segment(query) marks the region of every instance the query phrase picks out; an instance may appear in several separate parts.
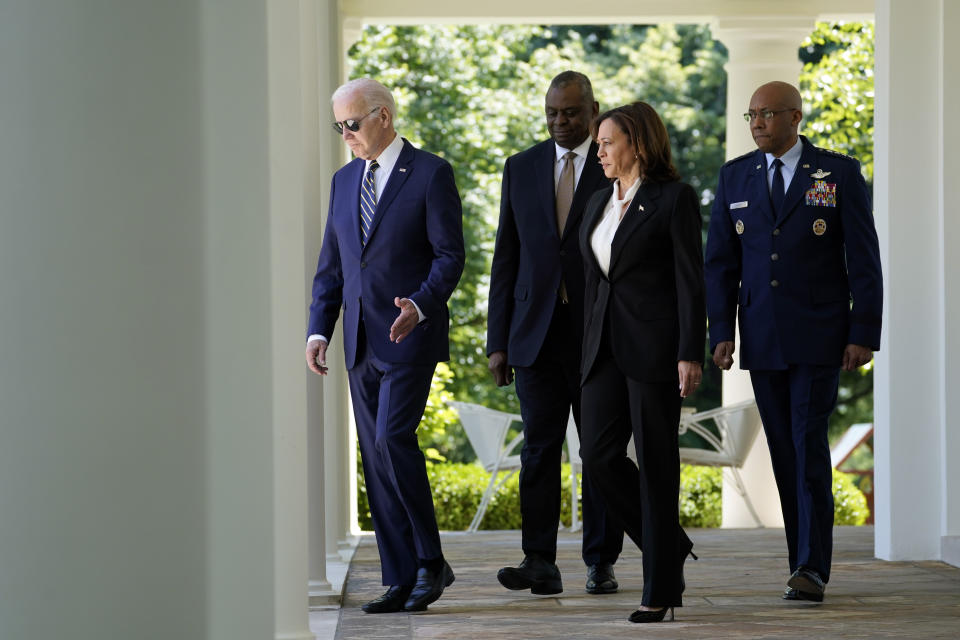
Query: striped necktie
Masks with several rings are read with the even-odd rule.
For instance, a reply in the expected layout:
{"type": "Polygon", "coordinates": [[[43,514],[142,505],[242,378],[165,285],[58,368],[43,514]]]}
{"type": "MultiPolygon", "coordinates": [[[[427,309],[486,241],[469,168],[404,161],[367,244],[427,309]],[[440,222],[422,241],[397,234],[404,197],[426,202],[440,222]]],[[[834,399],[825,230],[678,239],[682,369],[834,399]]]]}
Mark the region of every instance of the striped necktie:
{"type": "Polygon", "coordinates": [[[368,240],[377,203],[374,173],[379,167],[378,162],[372,161],[361,185],[361,198],[360,205],[362,244],[365,246],[368,240]]]}

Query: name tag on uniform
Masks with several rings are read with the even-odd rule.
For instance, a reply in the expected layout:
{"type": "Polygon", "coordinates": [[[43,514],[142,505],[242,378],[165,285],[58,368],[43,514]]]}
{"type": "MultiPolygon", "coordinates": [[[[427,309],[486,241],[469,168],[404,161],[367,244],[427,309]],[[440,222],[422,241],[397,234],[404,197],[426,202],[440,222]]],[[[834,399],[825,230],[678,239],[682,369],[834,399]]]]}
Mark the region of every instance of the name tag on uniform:
{"type": "Polygon", "coordinates": [[[740,202],[731,203],[729,209],[731,210],[745,208],[748,206],[748,201],[742,201],[740,202]]]}

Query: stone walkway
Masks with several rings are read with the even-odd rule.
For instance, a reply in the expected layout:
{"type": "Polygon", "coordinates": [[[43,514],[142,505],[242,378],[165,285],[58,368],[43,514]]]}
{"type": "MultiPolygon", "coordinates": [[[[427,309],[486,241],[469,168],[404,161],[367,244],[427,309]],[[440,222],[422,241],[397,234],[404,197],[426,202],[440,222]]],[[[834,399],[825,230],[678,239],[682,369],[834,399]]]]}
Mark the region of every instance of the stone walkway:
{"type": "Polygon", "coordinates": [[[367,615],[358,606],[382,592],[376,548],[372,537],[365,537],[352,561],[336,634],[337,640],[408,639],[507,639],[560,638],[567,640],[647,637],[652,638],[960,638],[960,569],[938,562],[883,562],[873,558],[873,527],[843,527],[836,530],[833,573],[824,604],[785,602],[780,597],[787,575],[783,529],[708,529],[688,531],[701,560],[688,559],[685,570],[687,586],[683,608],[676,609],[676,622],[640,625],[627,622],[626,617],[639,603],[642,590],[641,556],[629,540],[615,570],[622,589],[616,595],[592,596],[583,591],[584,569],[579,559],[579,534],[560,532],[558,563],[563,575],[565,591],[558,596],[539,596],[504,590],[495,579],[498,568],[521,560],[519,531],[443,534],[444,553],[456,573],[456,581],[426,613],[367,615]]]}

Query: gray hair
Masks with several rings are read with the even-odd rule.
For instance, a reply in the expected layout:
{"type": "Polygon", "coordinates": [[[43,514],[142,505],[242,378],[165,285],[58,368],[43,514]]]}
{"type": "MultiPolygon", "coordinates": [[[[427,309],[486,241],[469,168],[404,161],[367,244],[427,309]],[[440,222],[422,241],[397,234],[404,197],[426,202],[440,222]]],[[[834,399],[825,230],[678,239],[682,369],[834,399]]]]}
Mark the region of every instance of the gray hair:
{"type": "Polygon", "coordinates": [[[548,91],[554,89],[562,89],[569,85],[574,84],[578,86],[584,101],[592,104],[595,101],[591,82],[588,77],[584,74],[570,70],[566,70],[553,78],[549,86],[548,91]]]}
{"type": "Polygon", "coordinates": [[[396,104],[390,91],[382,84],[372,79],[366,78],[358,78],[347,82],[336,89],[332,95],[331,103],[351,95],[358,95],[365,105],[365,110],[371,110],[378,107],[386,107],[392,119],[396,119],[396,104]]]}

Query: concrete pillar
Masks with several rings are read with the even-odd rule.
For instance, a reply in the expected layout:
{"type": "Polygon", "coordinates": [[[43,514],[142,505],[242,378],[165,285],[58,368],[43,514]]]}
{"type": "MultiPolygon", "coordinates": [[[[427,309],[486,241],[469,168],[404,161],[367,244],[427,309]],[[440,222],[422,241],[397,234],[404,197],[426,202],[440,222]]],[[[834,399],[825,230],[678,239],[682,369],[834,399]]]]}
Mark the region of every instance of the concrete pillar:
{"type": "MultiPolygon", "coordinates": [[[[331,577],[327,572],[327,562],[342,562],[339,549],[349,539],[349,474],[347,461],[353,450],[347,435],[348,411],[349,407],[346,375],[342,367],[343,357],[341,342],[337,334],[328,351],[331,374],[322,379],[308,372],[308,399],[310,492],[310,603],[316,605],[340,601],[340,584],[331,584],[331,577]]],[[[317,195],[317,205],[305,221],[303,247],[305,259],[303,309],[309,304],[311,285],[321,244],[328,206],[330,181],[334,172],[342,165],[342,143],[329,124],[333,120],[329,97],[341,82],[340,21],[337,0],[320,0],[317,9],[317,21],[311,26],[317,34],[317,68],[318,88],[310,109],[319,126],[315,132],[319,153],[308,174],[317,195]]]]}
{"type": "Polygon", "coordinates": [[[960,165],[951,153],[960,134],[954,116],[959,89],[954,65],[958,62],[958,45],[950,35],[959,24],[957,6],[932,0],[905,5],[889,0],[876,1],[875,209],[885,281],[883,345],[875,360],[875,550],[878,557],[891,560],[939,559],[943,547],[957,563],[960,552],[956,545],[960,528],[960,485],[958,417],[960,402],[950,383],[956,383],[959,375],[948,366],[960,356],[960,343],[956,333],[960,311],[957,288],[960,260],[955,249],[960,233],[956,217],[958,190],[954,177],[960,165]]]}
{"type": "MultiPolygon", "coordinates": [[[[728,160],[757,148],[741,115],[747,111],[752,93],[760,85],[773,80],[781,80],[796,84],[801,70],[798,54],[800,42],[814,29],[814,16],[797,18],[716,18],[712,28],[713,37],[726,45],[729,55],[726,66],[727,76],[726,156],[728,160]]],[[[741,471],[749,496],[764,526],[783,527],[783,520],[765,436],[761,431],[741,471]]],[[[738,352],[734,354],[734,367],[723,374],[723,404],[727,405],[754,397],[748,372],[739,369],[738,352]]],[[[742,498],[727,485],[723,493],[723,527],[754,527],[756,523],[742,498]]]]}
{"type": "Polygon", "coordinates": [[[957,3],[943,2],[940,23],[940,36],[942,43],[942,58],[939,70],[942,86],[942,104],[939,115],[943,132],[942,161],[938,183],[943,187],[940,218],[944,227],[942,236],[943,274],[941,292],[944,297],[944,319],[940,326],[946,348],[941,352],[939,366],[942,373],[942,397],[940,458],[943,470],[940,483],[945,492],[942,509],[943,525],[941,533],[941,559],[955,566],[960,566],[960,395],[950,392],[960,388],[960,371],[947,363],[960,363],[960,334],[956,331],[960,324],[960,252],[953,250],[960,245],[960,182],[951,178],[960,175],[960,160],[952,151],[960,141],[960,124],[952,115],[960,101],[960,83],[956,71],[960,63],[960,41],[952,36],[960,26],[960,7],[957,3]]]}
{"type": "Polygon", "coordinates": [[[201,640],[209,637],[208,463],[206,315],[202,57],[199,2],[100,1],[96,3],[4,1],[0,23],[0,138],[0,301],[0,638],[201,640]]]}

